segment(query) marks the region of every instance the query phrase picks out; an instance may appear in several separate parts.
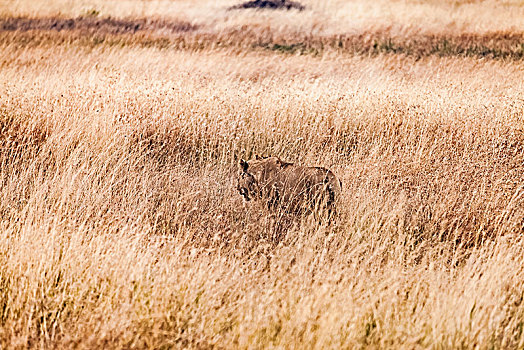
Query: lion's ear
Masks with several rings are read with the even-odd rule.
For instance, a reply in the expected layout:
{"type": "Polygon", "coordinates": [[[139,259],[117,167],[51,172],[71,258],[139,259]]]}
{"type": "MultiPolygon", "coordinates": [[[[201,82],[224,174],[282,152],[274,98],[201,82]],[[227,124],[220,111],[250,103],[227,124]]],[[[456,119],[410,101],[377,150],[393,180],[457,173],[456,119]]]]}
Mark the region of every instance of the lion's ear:
{"type": "Polygon", "coordinates": [[[247,170],[249,166],[248,162],[242,159],[240,161],[240,165],[241,169],[245,172],[247,172],[247,170]]]}

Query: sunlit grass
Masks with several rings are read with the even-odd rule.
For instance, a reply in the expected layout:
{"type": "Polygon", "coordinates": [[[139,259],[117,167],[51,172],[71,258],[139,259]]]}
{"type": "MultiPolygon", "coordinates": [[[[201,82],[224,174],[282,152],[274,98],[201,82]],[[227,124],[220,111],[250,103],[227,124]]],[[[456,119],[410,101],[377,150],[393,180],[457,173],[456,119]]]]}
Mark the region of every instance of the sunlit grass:
{"type": "MultiPolygon", "coordinates": [[[[224,48],[182,49],[99,45],[92,47],[69,42],[54,42],[51,36],[48,45],[21,46],[6,40],[0,50],[0,347],[85,348],[178,347],[269,348],[439,347],[523,348],[524,208],[524,73],[521,62],[433,56],[415,58],[402,55],[349,56],[332,50],[316,55],[224,48]],[[281,240],[274,240],[274,225],[257,204],[245,206],[234,187],[239,158],[275,154],[284,160],[329,168],[344,182],[339,221],[328,227],[307,219],[287,228],[281,240]]],[[[21,3],[18,11],[32,11],[32,5],[21,3]]],[[[404,1],[391,6],[409,6],[404,1]]]]}

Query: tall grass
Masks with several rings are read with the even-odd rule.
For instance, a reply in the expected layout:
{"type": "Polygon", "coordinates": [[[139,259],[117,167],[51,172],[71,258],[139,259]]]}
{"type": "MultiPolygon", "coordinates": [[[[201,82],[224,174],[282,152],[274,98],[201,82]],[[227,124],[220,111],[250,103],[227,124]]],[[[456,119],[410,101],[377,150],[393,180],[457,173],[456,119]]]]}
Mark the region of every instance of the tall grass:
{"type": "Polygon", "coordinates": [[[0,347],[78,347],[82,348],[185,347],[266,348],[440,347],[523,348],[524,185],[523,72],[519,63],[431,57],[416,60],[401,56],[351,57],[330,53],[317,57],[231,50],[178,51],[123,47],[61,45],[23,48],[5,43],[0,51],[0,347]],[[278,155],[284,160],[329,167],[343,180],[344,190],[338,223],[329,227],[306,221],[289,228],[278,242],[273,237],[274,226],[256,205],[245,206],[233,187],[238,160],[257,153],[278,155]]]}

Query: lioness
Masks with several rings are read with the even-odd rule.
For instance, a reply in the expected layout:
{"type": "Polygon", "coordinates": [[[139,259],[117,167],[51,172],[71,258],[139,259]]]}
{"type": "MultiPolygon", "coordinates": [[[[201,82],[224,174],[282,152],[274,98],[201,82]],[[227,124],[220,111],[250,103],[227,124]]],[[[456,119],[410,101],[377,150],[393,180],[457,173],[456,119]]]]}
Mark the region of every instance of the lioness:
{"type": "Polygon", "coordinates": [[[246,201],[253,199],[265,201],[270,210],[278,209],[288,213],[299,214],[308,214],[316,209],[327,210],[330,218],[334,212],[336,203],[341,192],[341,183],[330,170],[320,167],[306,167],[284,162],[276,157],[258,158],[250,161],[241,160],[237,188],[246,201]]]}

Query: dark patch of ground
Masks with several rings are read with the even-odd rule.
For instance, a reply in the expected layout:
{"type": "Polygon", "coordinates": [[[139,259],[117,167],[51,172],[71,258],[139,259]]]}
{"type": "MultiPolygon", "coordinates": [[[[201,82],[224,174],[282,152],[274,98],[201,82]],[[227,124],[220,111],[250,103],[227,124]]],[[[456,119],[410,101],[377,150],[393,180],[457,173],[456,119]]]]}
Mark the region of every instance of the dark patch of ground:
{"type": "Polygon", "coordinates": [[[92,32],[111,34],[118,34],[135,33],[140,31],[155,30],[164,30],[170,32],[188,32],[196,30],[199,26],[183,21],[172,21],[156,19],[147,19],[143,18],[135,19],[117,19],[109,17],[103,18],[88,16],[89,17],[66,18],[55,17],[37,18],[16,17],[0,19],[0,31],[26,31],[37,30],[60,31],[70,31],[74,30],[92,32]]]}
{"type": "Polygon", "coordinates": [[[301,11],[305,9],[305,6],[297,2],[285,0],[254,0],[252,1],[248,1],[238,5],[233,6],[229,8],[230,10],[241,9],[284,9],[288,10],[295,9],[301,11]]]}

